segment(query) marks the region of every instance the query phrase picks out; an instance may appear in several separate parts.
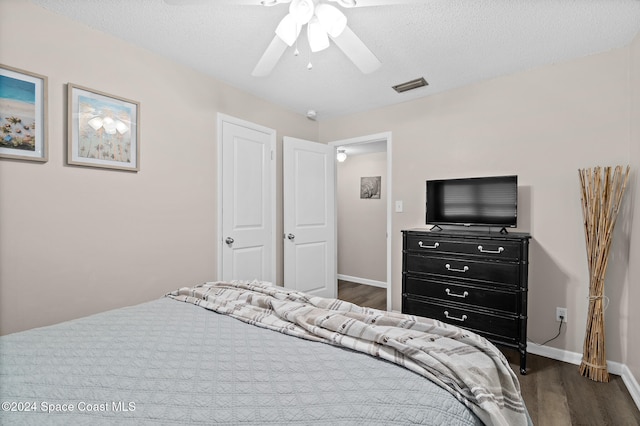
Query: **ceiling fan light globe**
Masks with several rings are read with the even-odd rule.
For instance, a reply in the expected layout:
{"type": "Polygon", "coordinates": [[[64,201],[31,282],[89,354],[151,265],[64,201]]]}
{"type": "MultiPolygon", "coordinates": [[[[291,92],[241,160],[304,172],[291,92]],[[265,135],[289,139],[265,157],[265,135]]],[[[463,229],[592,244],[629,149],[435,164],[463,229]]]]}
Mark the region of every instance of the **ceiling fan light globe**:
{"type": "Polygon", "coordinates": [[[337,7],[323,3],[319,3],[315,9],[315,14],[320,23],[328,34],[332,37],[337,37],[345,30],[347,23],[347,18],[337,7]]]}
{"type": "Polygon", "coordinates": [[[289,14],[294,18],[295,22],[301,26],[308,23],[314,15],[315,5],[313,0],[292,0],[289,9],[289,14]]]}
{"type": "Polygon", "coordinates": [[[311,51],[314,52],[322,51],[330,46],[328,35],[324,28],[319,21],[317,17],[314,16],[309,22],[307,26],[307,35],[311,51]]]}
{"type": "Polygon", "coordinates": [[[277,27],[275,31],[276,35],[285,43],[289,46],[292,46],[296,40],[301,30],[301,26],[297,24],[295,20],[291,14],[287,14],[280,22],[277,27]]]}

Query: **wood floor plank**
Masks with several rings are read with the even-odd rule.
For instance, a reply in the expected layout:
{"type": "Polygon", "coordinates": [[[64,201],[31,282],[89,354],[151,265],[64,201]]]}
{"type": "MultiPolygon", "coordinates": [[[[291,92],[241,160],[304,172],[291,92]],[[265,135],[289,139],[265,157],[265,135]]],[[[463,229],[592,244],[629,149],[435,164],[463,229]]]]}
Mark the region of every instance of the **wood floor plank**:
{"type": "Polygon", "coordinates": [[[597,383],[580,375],[578,366],[572,365],[561,369],[559,380],[562,384],[570,401],[570,412],[572,420],[580,418],[588,419],[589,424],[598,425],[611,424],[611,420],[607,418],[606,406],[604,403],[603,385],[607,388],[609,384],[597,383]],[[590,401],[585,405],[584,401],[590,401]],[[599,399],[598,395],[602,396],[599,399]]]}
{"type": "Polygon", "coordinates": [[[560,367],[554,364],[543,369],[539,372],[538,385],[535,390],[535,394],[538,401],[538,411],[537,415],[538,421],[538,425],[542,426],[567,425],[571,425],[571,414],[567,395],[561,381],[556,380],[560,377],[560,367]]]}

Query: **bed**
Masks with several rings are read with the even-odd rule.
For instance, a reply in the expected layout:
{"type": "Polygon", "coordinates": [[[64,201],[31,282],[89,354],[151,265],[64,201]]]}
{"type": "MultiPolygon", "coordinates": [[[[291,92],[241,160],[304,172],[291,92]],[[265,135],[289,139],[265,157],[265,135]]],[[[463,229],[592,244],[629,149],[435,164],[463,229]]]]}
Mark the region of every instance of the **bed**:
{"type": "Polygon", "coordinates": [[[177,290],[156,300],[54,325],[0,337],[0,423],[27,425],[113,424],[340,425],[397,425],[420,424],[434,425],[531,424],[519,392],[517,378],[500,352],[478,335],[432,320],[363,308],[342,301],[310,297],[305,294],[257,282],[215,282],[177,290]],[[447,370],[456,377],[448,378],[439,370],[447,370]],[[484,364],[497,363],[496,372],[484,364]],[[494,354],[480,359],[477,352],[494,354]]]}

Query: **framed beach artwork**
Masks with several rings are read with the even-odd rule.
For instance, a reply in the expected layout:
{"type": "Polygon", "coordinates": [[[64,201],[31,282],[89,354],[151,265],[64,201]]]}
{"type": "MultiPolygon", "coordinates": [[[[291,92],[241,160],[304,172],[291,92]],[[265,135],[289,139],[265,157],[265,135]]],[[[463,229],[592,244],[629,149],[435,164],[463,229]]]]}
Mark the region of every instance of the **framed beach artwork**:
{"type": "Polygon", "coordinates": [[[44,162],[48,161],[47,128],[47,77],[27,71],[0,64],[0,158],[6,158],[44,162]]]}
{"type": "Polygon", "coordinates": [[[67,163],[73,165],[135,171],[139,171],[140,157],[139,124],[139,112],[140,106],[138,102],[68,83],[68,143],[67,163]]]}

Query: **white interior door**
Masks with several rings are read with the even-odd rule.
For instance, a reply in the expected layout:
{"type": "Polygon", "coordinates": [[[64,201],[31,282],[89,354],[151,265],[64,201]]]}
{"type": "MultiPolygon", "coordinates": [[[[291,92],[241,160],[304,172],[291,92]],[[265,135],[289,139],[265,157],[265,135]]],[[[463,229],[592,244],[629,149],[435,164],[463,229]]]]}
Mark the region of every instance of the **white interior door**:
{"type": "Polygon", "coordinates": [[[275,131],[247,122],[220,114],[218,119],[220,147],[219,154],[219,180],[221,184],[219,199],[219,215],[221,219],[219,229],[219,280],[257,280],[273,282],[275,273],[275,168],[273,159],[275,148],[275,131]]]}
{"type": "Polygon", "coordinates": [[[335,148],[328,145],[287,137],[283,137],[283,144],[284,262],[284,287],[305,292],[312,295],[334,298],[337,292],[336,271],[335,183],[335,148]]]}

